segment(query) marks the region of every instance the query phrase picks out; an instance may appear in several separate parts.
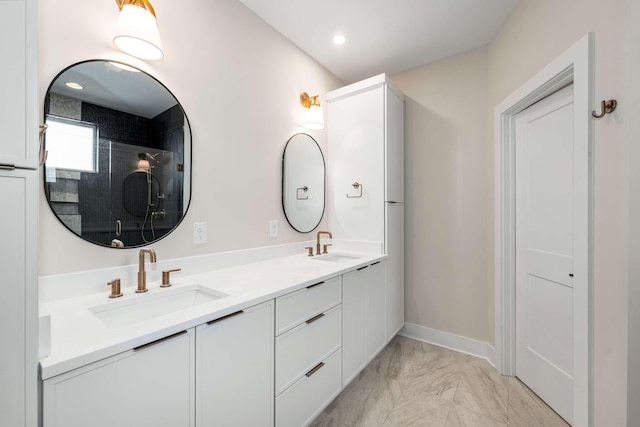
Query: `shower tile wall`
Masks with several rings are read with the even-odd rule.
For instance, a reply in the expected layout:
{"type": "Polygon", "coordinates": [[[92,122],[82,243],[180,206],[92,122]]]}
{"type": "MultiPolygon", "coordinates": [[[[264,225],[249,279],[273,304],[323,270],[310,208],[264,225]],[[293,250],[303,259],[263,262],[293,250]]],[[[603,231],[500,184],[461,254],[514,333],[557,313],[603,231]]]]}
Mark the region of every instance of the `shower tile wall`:
{"type": "MultiPolygon", "coordinates": [[[[49,185],[50,194],[62,191],[76,192],[75,199],[81,202],[76,204],[75,221],[64,219],[69,211],[68,202],[60,207],[58,202],[52,204],[52,208],[68,227],[90,240],[108,244],[115,236],[116,220],[122,220],[122,235],[118,237],[127,246],[144,244],[140,234],[145,219],[130,214],[124,207],[124,179],[137,169],[138,153],[158,154],[158,165],[151,161],[154,176],[160,181],[161,193],[166,197],[153,203],[167,213],[163,216],[157,216],[154,221],[155,237],[161,237],[172,229],[183,212],[183,174],[174,172],[184,163],[184,114],[178,105],[150,119],[94,105],[58,95],[51,94],[49,113],[96,124],[99,133],[97,166],[100,171],[110,170],[110,174],[99,173],[75,172],[79,180],[72,184],[66,184],[59,180],[53,185],[49,185]]],[[[67,194],[57,198],[73,199],[67,194]]],[[[58,178],[65,171],[57,170],[58,178]]],[[[150,232],[145,234],[147,239],[151,238],[150,232]]]]}

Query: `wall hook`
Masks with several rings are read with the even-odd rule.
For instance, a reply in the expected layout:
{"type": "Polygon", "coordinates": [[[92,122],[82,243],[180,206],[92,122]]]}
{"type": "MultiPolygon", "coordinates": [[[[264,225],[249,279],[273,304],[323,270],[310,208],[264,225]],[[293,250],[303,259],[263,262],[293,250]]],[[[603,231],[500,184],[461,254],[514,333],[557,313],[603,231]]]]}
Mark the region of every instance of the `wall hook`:
{"type": "Polygon", "coordinates": [[[608,114],[612,113],[616,109],[617,105],[617,101],[614,99],[606,101],[604,99],[601,103],[601,111],[600,115],[596,114],[596,111],[592,111],[592,116],[595,118],[601,118],[608,114]]]}

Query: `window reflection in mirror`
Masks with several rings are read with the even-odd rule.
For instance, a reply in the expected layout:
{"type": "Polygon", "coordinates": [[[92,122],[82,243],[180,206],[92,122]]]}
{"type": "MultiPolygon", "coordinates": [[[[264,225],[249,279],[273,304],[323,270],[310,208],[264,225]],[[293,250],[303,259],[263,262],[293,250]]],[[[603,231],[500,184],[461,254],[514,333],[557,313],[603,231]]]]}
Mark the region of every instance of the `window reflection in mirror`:
{"type": "Polygon", "coordinates": [[[159,82],[149,75],[134,68],[122,68],[111,62],[101,61],[86,61],[69,67],[59,74],[50,85],[45,101],[45,116],[48,127],[45,137],[45,148],[48,153],[45,165],[45,193],[54,214],[70,231],[91,242],[110,247],[114,241],[121,241],[125,247],[135,247],[151,243],[169,234],[182,220],[189,205],[191,144],[189,124],[182,108],[173,95],[159,82]]]}

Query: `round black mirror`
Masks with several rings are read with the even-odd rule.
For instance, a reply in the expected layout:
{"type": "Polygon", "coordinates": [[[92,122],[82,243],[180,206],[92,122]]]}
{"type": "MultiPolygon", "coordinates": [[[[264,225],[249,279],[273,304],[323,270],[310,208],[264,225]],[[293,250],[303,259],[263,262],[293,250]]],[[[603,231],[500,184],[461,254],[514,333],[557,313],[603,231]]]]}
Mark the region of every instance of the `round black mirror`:
{"type": "Polygon", "coordinates": [[[188,120],[180,104],[170,91],[155,78],[138,69],[121,63],[97,60],[91,60],[72,65],[58,74],[49,87],[44,106],[47,127],[44,144],[48,154],[45,166],[45,195],[54,214],[72,232],[86,240],[109,248],[114,240],[121,241],[125,247],[143,246],[161,239],[176,228],[186,213],[189,204],[191,183],[191,134],[188,120]]]}

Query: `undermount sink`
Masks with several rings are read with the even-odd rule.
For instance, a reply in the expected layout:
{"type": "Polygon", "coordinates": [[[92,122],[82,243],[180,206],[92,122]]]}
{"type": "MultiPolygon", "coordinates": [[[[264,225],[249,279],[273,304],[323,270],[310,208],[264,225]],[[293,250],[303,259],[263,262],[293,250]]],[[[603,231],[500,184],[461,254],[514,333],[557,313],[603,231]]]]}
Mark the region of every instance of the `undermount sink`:
{"type": "Polygon", "coordinates": [[[348,254],[336,253],[334,254],[322,255],[316,258],[312,258],[315,260],[331,262],[347,262],[355,260],[361,258],[361,256],[348,254]]]}
{"type": "Polygon", "coordinates": [[[118,301],[89,308],[89,311],[110,328],[116,328],[155,318],[223,298],[229,295],[198,285],[191,285],[168,290],[159,290],[157,295],[146,294],[134,299],[118,301]]]}

